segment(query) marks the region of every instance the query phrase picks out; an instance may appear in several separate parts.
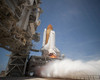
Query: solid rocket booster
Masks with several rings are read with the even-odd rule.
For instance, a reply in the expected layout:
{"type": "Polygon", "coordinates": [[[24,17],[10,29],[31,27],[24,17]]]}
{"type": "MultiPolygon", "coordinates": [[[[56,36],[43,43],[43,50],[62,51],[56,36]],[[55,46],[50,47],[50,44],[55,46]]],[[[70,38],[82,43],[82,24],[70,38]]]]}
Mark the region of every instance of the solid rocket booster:
{"type": "Polygon", "coordinates": [[[53,31],[53,28],[51,24],[49,24],[47,28],[47,29],[44,30],[43,41],[43,46],[41,50],[42,51],[42,55],[48,55],[53,58],[59,56],[60,55],[60,51],[55,47],[55,31],[53,31]]]}

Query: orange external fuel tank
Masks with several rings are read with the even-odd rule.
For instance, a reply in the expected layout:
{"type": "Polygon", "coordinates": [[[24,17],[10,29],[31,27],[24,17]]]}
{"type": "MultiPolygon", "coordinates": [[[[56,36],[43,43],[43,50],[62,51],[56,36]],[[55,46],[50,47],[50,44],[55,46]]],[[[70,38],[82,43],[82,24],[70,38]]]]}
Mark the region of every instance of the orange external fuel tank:
{"type": "Polygon", "coordinates": [[[48,41],[50,34],[51,30],[53,30],[53,28],[51,24],[49,24],[47,28],[46,35],[46,43],[45,44],[49,43],[48,42],[48,41]]]}

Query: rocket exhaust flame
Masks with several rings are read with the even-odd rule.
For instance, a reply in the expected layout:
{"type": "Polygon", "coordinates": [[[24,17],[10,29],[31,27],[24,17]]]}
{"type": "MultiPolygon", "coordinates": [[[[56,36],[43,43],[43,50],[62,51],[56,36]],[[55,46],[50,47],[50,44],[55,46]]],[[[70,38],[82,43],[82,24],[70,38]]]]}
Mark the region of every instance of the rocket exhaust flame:
{"type": "Polygon", "coordinates": [[[40,73],[42,77],[46,77],[61,78],[73,78],[73,79],[77,77],[80,77],[78,78],[82,77],[86,77],[90,75],[100,75],[100,60],[96,61],[93,61],[83,62],[79,60],[74,61],[69,59],[64,59],[66,60],[59,60],[53,61],[49,63],[42,67],[40,73]]]}
{"type": "Polygon", "coordinates": [[[52,53],[49,54],[50,58],[57,58],[57,56],[52,53]]]}

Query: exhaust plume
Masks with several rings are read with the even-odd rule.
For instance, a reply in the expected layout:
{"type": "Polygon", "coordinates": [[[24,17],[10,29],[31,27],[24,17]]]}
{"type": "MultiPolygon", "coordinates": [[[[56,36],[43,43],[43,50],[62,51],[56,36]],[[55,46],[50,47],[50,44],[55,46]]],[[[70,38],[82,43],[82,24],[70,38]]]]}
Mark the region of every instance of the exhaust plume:
{"type": "Polygon", "coordinates": [[[92,61],[84,62],[80,60],[74,60],[76,61],[69,59],[66,59],[62,60],[58,60],[50,62],[46,65],[42,67],[42,68],[40,73],[42,77],[47,77],[62,78],[70,78],[81,77],[86,76],[84,77],[91,75],[100,75],[100,60],[96,61],[92,61]]]}

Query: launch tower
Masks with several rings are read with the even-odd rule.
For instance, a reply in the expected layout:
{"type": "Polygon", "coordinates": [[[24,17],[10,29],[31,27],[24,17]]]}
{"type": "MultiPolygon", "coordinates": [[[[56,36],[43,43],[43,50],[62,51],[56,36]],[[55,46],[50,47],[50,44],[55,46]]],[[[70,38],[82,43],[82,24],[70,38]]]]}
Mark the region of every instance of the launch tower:
{"type": "Polygon", "coordinates": [[[26,67],[28,60],[30,51],[34,51],[38,52],[40,50],[33,49],[32,46],[33,46],[32,41],[33,40],[37,42],[38,42],[40,38],[39,39],[40,34],[35,32],[37,28],[40,24],[40,22],[39,17],[42,11],[40,7],[40,5],[41,1],[39,0],[0,0],[0,47],[4,48],[5,49],[10,51],[12,53],[9,56],[8,66],[7,67],[6,72],[6,76],[24,76],[26,71],[26,67]]]}

